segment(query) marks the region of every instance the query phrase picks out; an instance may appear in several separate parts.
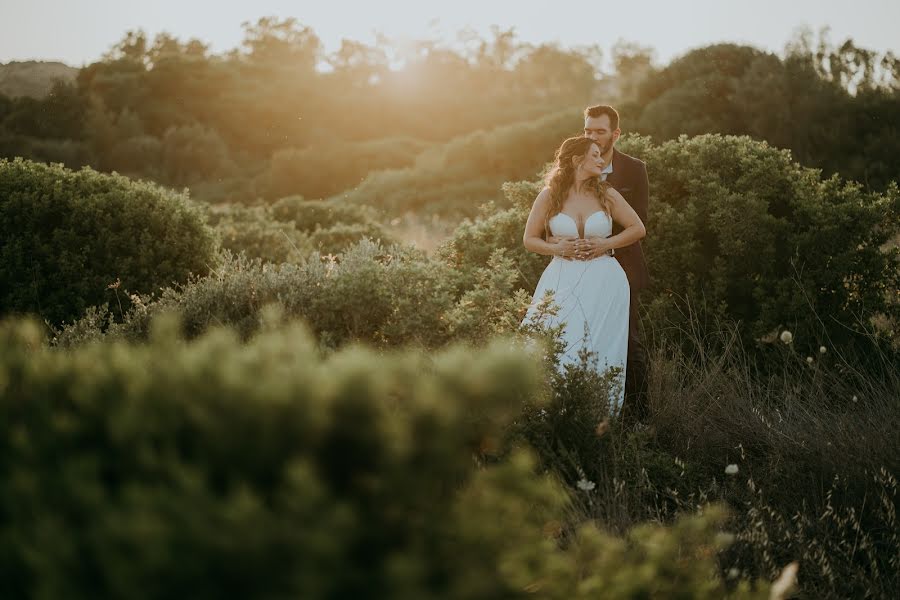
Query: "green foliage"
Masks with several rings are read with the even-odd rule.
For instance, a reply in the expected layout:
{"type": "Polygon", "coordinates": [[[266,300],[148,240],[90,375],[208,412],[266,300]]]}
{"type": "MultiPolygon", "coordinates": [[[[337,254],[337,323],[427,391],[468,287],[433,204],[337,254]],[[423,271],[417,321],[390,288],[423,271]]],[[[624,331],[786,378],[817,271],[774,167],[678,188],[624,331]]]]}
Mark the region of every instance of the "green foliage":
{"type": "Polygon", "coordinates": [[[719,508],[671,527],[644,526],[617,540],[587,523],[562,538],[568,496],[552,479],[535,474],[535,463],[522,451],[491,467],[479,468],[473,458],[496,443],[524,403],[537,403],[545,392],[539,363],[502,340],[477,353],[463,347],[430,357],[417,352],[384,355],[352,347],[323,359],[303,327],[285,325],[269,313],[264,330],[243,345],[227,330],[217,329],[190,343],[177,337],[171,319],[155,320],[149,344],[103,343],[64,352],[42,348],[38,326],[32,322],[0,324],[0,411],[6,429],[0,454],[0,570],[6,594],[16,597],[157,598],[188,594],[193,597],[420,598],[596,598],[673,597],[750,599],[769,597],[768,586],[745,583],[730,591],[715,573],[715,551],[724,544],[715,534],[724,519],[719,508]]]}
{"type": "Polygon", "coordinates": [[[168,129],[162,139],[162,166],[165,182],[175,186],[185,185],[198,180],[210,179],[220,174],[234,170],[229,151],[221,137],[216,131],[198,124],[176,127],[168,129]]]}
{"type": "Polygon", "coordinates": [[[791,161],[790,154],[744,138],[701,136],[662,144],[644,156],[653,186],[646,249],[653,282],[650,296],[651,320],[685,322],[672,309],[672,296],[692,299],[696,307],[704,302],[711,313],[745,323],[747,336],[757,339],[786,327],[797,333],[807,349],[817,349],[822,341],[837,346],[859,338],[853,330],[883,312],[895,314],[899,307],[891,291],[900,288],[899,253],[883,246],[900,232],[900,193],[894,185],[884,194],[864,192],[860,186],[834,177],[823,180],[815,170],[805,169],[791,161]],[[815,315],[827,316],[821,323],[815,315]]]}
{"type": "Polygon", "coordinates": [[[272,214],[278,221],[292,221],[298,230],[311,233],[319,229],[329,229],[339,224],[352,225],[369,223],[375,220],[375,211],[369,207],[337,201],[307,200],[300,196],[289,196],[279,200],[272,205],[272,214]]]}
{"type": "Polygon", "coordinates": [[[406,138],[385,138],[378,140],[357,142],[338,140],[323,141],[302,149],[286,149],[277,151],[272,157],[267,174],[267,196],[277,198],[297,194],[312,198],[323,198],[354,187],[371,172],[386,169],[404,167],[413,163],[416,157],[428,146],[424,142],[406,138]]]}
{"type": "MultiPolygon", "coordinates": [[[[303,317],[323,346],[334,347],[356,340],[383,346],[418,344],[431,347],[447,343],[450,334],[444,314],[454,306],[457,296],[456,279],[445,265],[409,248],[396,246],[387,248],[365,239],[338,256],[311,255],[296,263],[266,264],[241,258],[224,261],[215,272],[175,289],[166,289],[157,300],[149,298],[126,313],[123,323],[108,326],[110,336],[143,339],[148,335],[150,319],[160,312],[176,311],[180,314],[185,334],[195,336],[216,325],[230,324],[245,338],[260,327],[262,311],[267,304],[281,304],[287,318],[303,317]]],[[[61,331],[59,342],[64,345],[75,345],[102,335],[109,319],[100,315],[89,315],[61,331]]]]}
{"type": "Polygon", "coordinates": [[[132,181],[123,177],[103,175],[89,169],[70,171],[59,165],[44,165],[18,159],[0,162],[0,313],[36,313],[55,324],[80,316],[87,307],[117,300],[127,307],[128,299],[123,291],[142,294],[188,279],[189,274],[204,274],[214,260],[214,237],[205,224],[201,212],[185,197],[146,183],[132,181]]]}
{"type": "Polygon", "coordinates": [[[243,253],[249,258],[276,263],[300,261],[315,251],[309,237],[304,231],[298,231],[292,222],[286,222],[273,218],[271,209],[265,205],[257,206],[246,206],[239,204],[222,204],[208,207],[209,221],[218,235],[221,248],[236,255],[243,253]]]}
{"type": "Polygon", "coordinates": [[[84,135],[84,118],[88,107],[85,97],[74,84],[57,81],[44,98],[36,98],[25,96],[5,101],[6,105],[0,114],[0,128],[5,129],[11,133],[40,138],[67,139],[82,139],[84,135]]]}
{"type": "MultiPolygon", "coordinates": [[[[83,94],[73,84],[57,81],[48,92],[37,97],[27,97],[9,98],[0,94],[0,158],[20,157],[43,162],[61,162],[74,169],[90,164],[94,157],[85,138],[85,123],[88,105],[83,94]]],[[[5,82],[0,79],[0,87],[5,82]]]]}
{"type": "Polygon", "coordinates": [[[830,47],[824,39],[816,49],[801,35],[783,59],[747,46],[720,44],[693,50],[643,81],[621,112],[629,117],[631,130],[662,140],[711,133],[750,135],[789,150],[803,165],[823,168],[828,174],[839,173],[843,178],[858,181],[872,189],[885,190],[900,172],[896,125],[900,112],[900,69],[893,54],[884,55],[879,66],[876,53],[857,47],[850,39],[839,47],[830,47]]]}
{"type": "Polygon", "coordinates": [[[374,206],[392,215],[413,211],[423,215],[433,214],[474,216],[479,206],[491,200],[503,201],[498,192],[504,182],[531,177],[549,160],[561,140],[577,132],[580,124],[573,109],[533,120],[507,125],[457,138],[447,143],[430,149],[421,155],[413,166],[402,169],[385,170],[373,173],[355,189],[342,197],[351,202],[374,206]]]}
{"type": "Polygon", "coordinates": [[[295,196],[282,199],[271,206],[265,205],[247,206],[239,204],[222,204],[209,206],[210,221],[219,235],[222,248],[235,254],[244,253],[250,258],[275,263],[301,261],[314,252],[325,255],[341,253],[363,239],[378,240],[389,246],[392,238],[374,218],[373,210],[336,201],[307,201],[295,196]]]}

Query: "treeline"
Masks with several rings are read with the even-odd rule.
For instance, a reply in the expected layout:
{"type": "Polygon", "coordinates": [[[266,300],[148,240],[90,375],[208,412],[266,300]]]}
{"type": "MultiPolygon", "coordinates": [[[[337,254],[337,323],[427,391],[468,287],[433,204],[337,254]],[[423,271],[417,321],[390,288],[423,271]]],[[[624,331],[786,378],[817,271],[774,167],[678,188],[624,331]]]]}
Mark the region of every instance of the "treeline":
{"type": "Polygon", "coordinates": [[[596,50],[564,50],[553,45],[529,46],[519,42],[510,31],[495,30],[493,39],[471,39],[466,52],[445,48],[436,42],[421,42],[406,56],[386,43],[370,46],[345,39],[340,49],[327,55],[314,31],[292,19],[265,18],[246,26],[242,47],[217,56],[198,40],[183,42],[163,33],[150,41],[144,34],[131,32],[99,61],[82,69],[74,86],[58,85],[46,99],[0,99],[0,156],[63,162],[72,167],[89,164],[97,169],[153,179],[170,186],[190,186],[201,195],[219,200],[274,198],[294,194],[320,198],[355,185],[372,170],[408,165],[430,144],[496,125],[535,118],[564,107],[579,106],[597,94],[596,50]],[[391,68],[400,59],[403,68],[391,68]]]}
{"type": "Polygon", "coordinates": [[[751,136],[792,151],[798,162],[860,182],[873,189],[884,189],[890,181],[900,180],[900,58],[889,52],[882,55],[855,45],[851,39],[836,47],[821,39],[816,46],[809,35],[800,35],[789,45],[784,59],[746,46],[723,44],[695,50],[641,81],[632,99],[623,106],[623,113],[630,117],[629,128],[665,141],[683,134],[690,136],[712,132],[751,136]]]}
{"type": "Polygon", "coordinates": [[[535,127],[541,118],[571,114],[571,122],[554,119],[553,136],[563,137],[580,131],[580,108],[593,101],[619,104],[625,131],[637,131],[661,140],[705,133],[746,134],[790,150],[800,162],[881,190],[900,173],[900,59],[891,53],[877,54],[847,41],[838,46],[800,34],[781,57],[745,46],[725,44],[694,50],[661,69],[653,68],[651,49],[618,42],[610,53],[611,72],[604,72],[599,48],[562,49],[554,45],[531,46],[518,41],[512,32],[495,29],[491,39],[472,38],[460,49],[425,40],[402,52],[385,40],[372,46],[348,40],[336,52],[326,53],[314,31],[293,20],[264,19],[246,26],[242,47],[215,55],[199,40],[180,41],[164,33],[151,40],[141,33],[129,33],[99,61],[82,69],[74,84],[57,84],[45,99],[0,97],[0,156],[83,165],[191,189],[195,197],[217,202],[273,201],[292,194],[321,199],[344,192],[392,212],[428,207],[429,212],[466,213],[486,200],[499,200],[497,181],[525,178],[548,160],[558,140],[546,140],[549,130],[535,127]],[[506,140],[520,140],[518,149],[491,143],[497,127],[506,140]]]}

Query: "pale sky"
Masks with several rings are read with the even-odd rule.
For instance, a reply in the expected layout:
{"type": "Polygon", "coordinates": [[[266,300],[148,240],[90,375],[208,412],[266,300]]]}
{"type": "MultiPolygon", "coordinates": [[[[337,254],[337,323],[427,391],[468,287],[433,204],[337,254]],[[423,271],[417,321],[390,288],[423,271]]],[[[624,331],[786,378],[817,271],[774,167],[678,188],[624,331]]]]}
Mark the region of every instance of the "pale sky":
{"type": "Polygon", "coordinates": [[[194,37],[208,43],[216,54],[239,46],[242,38],[241,23],[265,16],[294,17],[315,31],[329,52],[338,48],[342,38],[373,44],[376,31],[395,39],[443,38],[451,42],[462,28],[471,28],[487,38],[491,25],[515,29],[521,42],[557,42],[564,47],[598,44],[606,52],[618,38],[656,48],[657,63],[665,63],[693,48],[724,41],[750,44],[780,54],[799,26],[830,27],[832,43],[851,36],[858,45],[881,52],[899,49],[897,28],[900,23],[900,0],[681,0],[622,0],[615,2],[572,0],[256,0],[241,2],[229,0],[0,0],[0,62],[19,60],[60,60],[76,67],[95,61],[131,29],[144,29],[151,37],[164,30],[183,40],[194,37]]]}

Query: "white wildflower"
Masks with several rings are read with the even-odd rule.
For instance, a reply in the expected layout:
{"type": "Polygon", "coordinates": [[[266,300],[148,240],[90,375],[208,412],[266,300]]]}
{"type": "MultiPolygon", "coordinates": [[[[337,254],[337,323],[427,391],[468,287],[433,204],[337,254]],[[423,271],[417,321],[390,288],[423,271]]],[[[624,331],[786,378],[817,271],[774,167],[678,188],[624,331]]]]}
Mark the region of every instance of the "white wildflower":
{"type": "Polygon", "coordinates": [[[813,364],[814,360],[812,356],[807,356],[806,361],[809,365],[813,364]]]}
{"type": "Polygon", "coordinates": [[[740,574],[740,572],[737,568],[733,567],[729,569],[728,574],[727,573],[728,578],[733,579],[737,578],[740,574]]]}
{"type": "Polygon", "coordinates": [[[795,561],[786,566],[779,577],[773,583],[770,589],[770,600],[781,600],[787,597],[793,591],[796,586],[799,563],[795,561]]]}
{"type": "Polygon", "coordinates": [[[854,403],[858,402],[858,398],[855,394],[852,398],[852,400],[854,403]]]}
{"type": "Polygon", "coordinates": [[[784,330],[780,335],[780,339],[784,344],[788,344],[792,343],[793,339],[793,337],[792,333],[788,330],[784,330]]]}
{"type": "Polygon", "coordinates": [[[592,491],[595,487],[595,483],[582,478],[577,483],[578,488],[584,491],[592,491]]]}
{"type": "Polygon", "coordinates": [[[827,348],[824,346],[820,346],[819,351],[820,354],[824,354],[827,352],[827,348]]]}
{"type": "Polygon", "coordinates": [[[728,475],[735,475],[739,472],[739,468],[737,464],[728,464],[725,469],[725,473],[728,475]]]}

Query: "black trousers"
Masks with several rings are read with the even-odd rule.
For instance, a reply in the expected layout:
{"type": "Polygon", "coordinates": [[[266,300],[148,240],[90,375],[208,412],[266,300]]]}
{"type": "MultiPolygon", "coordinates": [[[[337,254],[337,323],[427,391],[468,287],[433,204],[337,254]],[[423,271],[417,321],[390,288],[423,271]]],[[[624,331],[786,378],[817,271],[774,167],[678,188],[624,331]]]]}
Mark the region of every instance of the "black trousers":
{"type": "Polygon", "coordinates": [[[647,391],[648,387],[648,358],[646,350],[640,338],[639,327],[640,320],[639,305],[639,290],[632,290],[629,314],[629,329],[625,389],[625,395],[622,414],[623,420],[633,422],[644,420],[648,417],[649,411],[647,391]]]}

